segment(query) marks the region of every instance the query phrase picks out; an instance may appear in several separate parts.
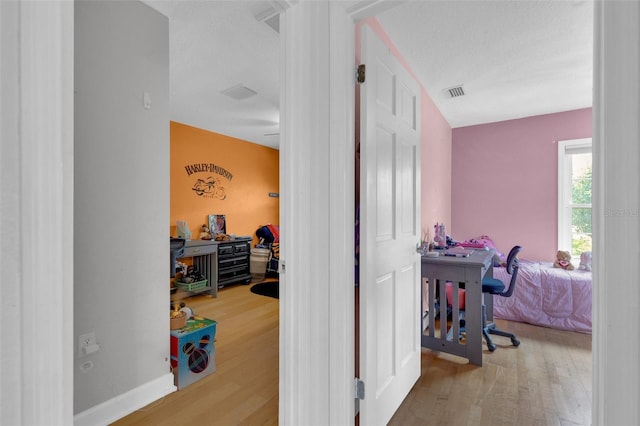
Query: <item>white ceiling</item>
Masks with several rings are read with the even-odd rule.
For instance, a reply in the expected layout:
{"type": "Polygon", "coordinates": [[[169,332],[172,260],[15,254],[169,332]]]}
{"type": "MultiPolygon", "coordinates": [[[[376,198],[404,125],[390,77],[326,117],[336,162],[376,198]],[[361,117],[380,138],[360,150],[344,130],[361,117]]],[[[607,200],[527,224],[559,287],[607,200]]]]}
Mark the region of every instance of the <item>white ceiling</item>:
{"type": "Polygon", "coordinates": [[[418,78],[452,127],[459,127],[588,107],[592,105],[593,2],[588,1],[443,1],[410,2],[382,14],[377,18],[410,64],[418,78]],[[459,84],[463,85],[465,96],[452,98],[445,93],[446,89],[459,84]]]}
{"type": "MultiPolygon", "coordinates": [[[[377,17],[445,118],[453,128],[588,107],[592,104],[593,1],[548,0],[450,1],[407,1],[382,13],[377,17]],[[461,84],[466,95],[450,99],[446,89],[461,84]]],[[[255,18],[271,8],[268,1],[145,0],[145,2],[170,18],[171,120],[268,146],[278,147],[279,65],[279,40],[276,31],[255,18]],[[238,101],[220,93],[240,83],[258,93],[254,97],[238,101]]]]}

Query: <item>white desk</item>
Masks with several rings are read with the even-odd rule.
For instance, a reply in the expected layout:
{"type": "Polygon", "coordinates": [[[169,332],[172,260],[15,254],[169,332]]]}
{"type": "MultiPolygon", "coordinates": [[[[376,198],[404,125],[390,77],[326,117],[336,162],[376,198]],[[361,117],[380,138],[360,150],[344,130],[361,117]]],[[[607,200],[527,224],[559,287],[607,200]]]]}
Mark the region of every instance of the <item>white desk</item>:
{"type": "MultiPolygon", "coordinates": [[[[493,276],[493,262],[494,250],[475,250],[468,258],[447,256],[431,257],[422,256],[421,277],[428,280],[428,299],[427,307],[423,306],[422,312],[429,311],[423,322],[422,347],[444,352],[467,358],[471,364],[481,366],[483,353],[482,314],[483,295],[482,290],[482,279],[486,274],[489,278],[493,276]],[[460,333],[459,319],[461,315],[458,292],[461,282],[465,288],[465,304],[464,317],[466,324],[466,339],[459,339],[460,333]],[[452,310],[451,328],[447,326],[447,312],[445,298],[447,281],[451,283],[452,289],[452,299],[449,303],[452,310]],[[442,310],[440,317],[444,320],[439,322],[439,327],[436,327],[437,301],[436,293],[438,294],[442,310]],[[435,283],[439,287],[437,292],[435,283]]],[[[492,295],[485,295],[485,302],[489,319],[492,319],[492,295]]]]}

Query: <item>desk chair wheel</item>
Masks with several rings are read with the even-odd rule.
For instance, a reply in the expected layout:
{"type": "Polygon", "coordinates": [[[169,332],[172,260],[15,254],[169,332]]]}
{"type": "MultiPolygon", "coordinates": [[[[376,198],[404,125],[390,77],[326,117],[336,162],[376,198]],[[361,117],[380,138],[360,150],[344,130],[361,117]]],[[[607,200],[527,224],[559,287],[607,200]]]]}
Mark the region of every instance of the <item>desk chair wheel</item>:
{"type": "Polygon", "coordinates": [[[520,341],[517,338],[513,337],[515,338],[511,338],[511,342],[513,346],[517,347],[520,345],[520,341]]]}
{"type": "Polygon", "coordinates": [[[488,348],[490,352],[494,352],[496,350],[497,346],[493,343],[487,343],[488,348]]]}

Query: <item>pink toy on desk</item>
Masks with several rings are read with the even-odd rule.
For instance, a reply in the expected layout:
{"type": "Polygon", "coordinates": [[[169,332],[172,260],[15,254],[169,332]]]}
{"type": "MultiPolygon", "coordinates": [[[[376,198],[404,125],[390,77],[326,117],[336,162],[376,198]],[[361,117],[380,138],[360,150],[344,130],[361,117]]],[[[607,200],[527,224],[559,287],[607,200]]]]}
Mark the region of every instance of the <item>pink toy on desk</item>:
{"type": "Polygon", "coordinates": [[[440,223],[436,223],[434,226],[434,245],[437,247],[446,247],[447,244],[446,239],[446,232],[445,225],[440,223]]]}
{"type": "Polygon", "coordinates": [[[482,235],[476,238],[466,240],[462,242],[458,243],[458,245],[467,248],[491,249],[495,249],[494,266],[498,266],[502,265],[506,262],[506,258],[505,254],[498,249],[493,241],[488,235],[482,235]]]}
{"type": "Polygon", "coordinates": [[[490,237],[486,235],[483,235],[477,238],[468,240],[466,241],[480,244],[484,244],[485,248],[492,248],[496,250],[496,256],[499,258],[500,262],[506,262],[506,255],[498,249],[496,245],[490,237]]]}
{"type": "Polygon", "coordinates": [[[484,243],[479,242],[476,240],[469,240],[462,242],[458,243],[458,245],[467,248],[473,248],[486,249],[487,245],[484,243]]]}

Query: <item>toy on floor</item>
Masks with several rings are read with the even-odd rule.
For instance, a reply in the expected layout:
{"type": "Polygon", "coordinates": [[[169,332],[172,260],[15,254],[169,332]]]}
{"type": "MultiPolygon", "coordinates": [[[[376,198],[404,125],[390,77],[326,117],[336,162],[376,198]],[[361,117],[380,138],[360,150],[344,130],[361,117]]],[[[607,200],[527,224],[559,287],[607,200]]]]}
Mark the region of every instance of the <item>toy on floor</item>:
{"type": "Polygon", "coordinates": [[[556,255],[556,259],[553,265],[554,268],[560,268],[571,271],[575,269],[571,261],[571,254],[569,251],[565,251],[559,250],[556,255]]]}

